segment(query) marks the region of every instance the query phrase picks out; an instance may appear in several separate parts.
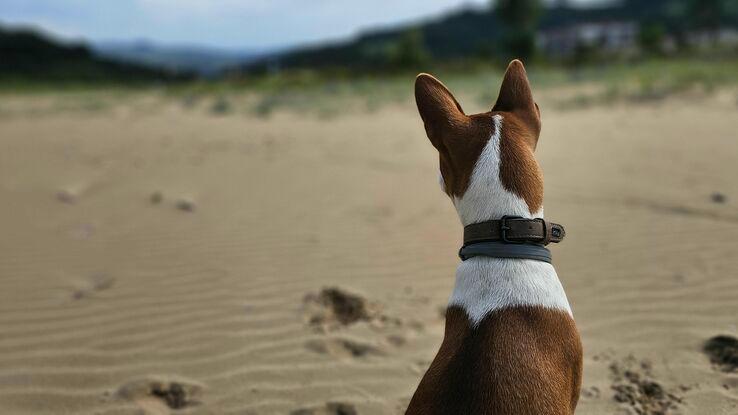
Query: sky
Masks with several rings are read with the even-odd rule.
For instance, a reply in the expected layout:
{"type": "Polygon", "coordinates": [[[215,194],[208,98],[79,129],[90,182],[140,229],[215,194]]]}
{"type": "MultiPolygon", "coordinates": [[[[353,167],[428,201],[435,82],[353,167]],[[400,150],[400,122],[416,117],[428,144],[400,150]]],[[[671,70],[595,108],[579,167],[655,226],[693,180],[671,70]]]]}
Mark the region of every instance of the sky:
{"type": "MultiPolygon", "coordinates": [[[[488,0],[230,0],[0,0],[0,25],[31,25],[67,39],[81,39],[94,42],[107,41],[148,40],[163,44],[192,45],[245,50],[263,50],[307,44],[349,37],[358,33],[363,29],[397,24],[432,17],[463,6],[482,7],[490,4],[488,0]]],[[[571,3],[593,3],[599,0],[575,0],[571,3]]]]}

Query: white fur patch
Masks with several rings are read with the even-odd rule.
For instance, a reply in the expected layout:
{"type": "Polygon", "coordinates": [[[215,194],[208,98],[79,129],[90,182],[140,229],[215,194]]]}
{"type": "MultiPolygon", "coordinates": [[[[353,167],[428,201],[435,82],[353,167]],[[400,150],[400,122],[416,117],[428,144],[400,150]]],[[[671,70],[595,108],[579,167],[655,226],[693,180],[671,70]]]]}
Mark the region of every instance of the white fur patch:
{"type": "Polygon", "coordinates": [[[457,269],[455,286],[448,306],[458,306],[464,309],[474,326],[478,325],[486,315],[495,310],[517,306],[540,306],[560,310],[572,314],[568,300],[554,268],[551,264],[539,261],[529,260],[479,257],[475,257],[460,263],[457,269]]]}
{"type": "Polygon", "coordinates": [[[531,213],[527,204],[522,198],[515,194],[506,190],[503,186],[499,176],[500,166],[500,143],[503,118],[499,115],[494,116],[495,124],[495,130],[492,137],[488,141],[479,157],[473,171],[468,188],[461,198],[454,197],[454,202],[463,226],[471,224],[500,218],[505,215],[513,215],[527,218],[542,217],[543,211],[531,213]]]}
{"type": "MultiPolygon", "coordinates": [[[[448,306],[461,306],[475,326],[488,314],[494,310],[523,305],[540,306],[561,310],[571,314],[570,305],[554,268],[551,264],[533,260],[475,257],[462,262],[457,269],[455,287],[448,306]]],[[[463,225],[498,219],[506,215],[511,215],[529,218],[543,218],[543,210],[531,213],[527,204],[522,198],[504,189],[500,179],[500,141],[503,118],[496,114],[495,119],[495,131],[483,150],[474,168],[469,186],[462,198],[454,198],[454,203],[463,225]]]]}

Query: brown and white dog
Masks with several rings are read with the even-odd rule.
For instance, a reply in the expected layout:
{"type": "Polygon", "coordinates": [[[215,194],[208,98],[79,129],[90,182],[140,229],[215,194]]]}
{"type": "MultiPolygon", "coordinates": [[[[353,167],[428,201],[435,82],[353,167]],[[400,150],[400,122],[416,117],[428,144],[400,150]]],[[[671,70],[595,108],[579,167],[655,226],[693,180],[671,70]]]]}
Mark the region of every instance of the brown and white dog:
{"type": "MultiPolygon", "coordinates": [[[[460,263],[457,269],[455,286],[446,313],[445,337],[438,353],[419,385],[408,407],[407,414],[573,414],[578,400],[582,373],[582,346],[567,298],[555,270],[550,263],[526,259],[474,257],[460,263]]],[[[499,219],[507,215],[528,218],[542,218],[543,181],[541,171],[534,155],[541,128],[540,112],[533,98],[525,70],[521,62],[515,59],[507,68],[497,102],[490,112],[468,116],[447,88],[431,75],[421,74],[416,79],[415,91],[417,104],[428,138],[439,153],[442,188],[451,198],[464,225],[499,219]]]]}

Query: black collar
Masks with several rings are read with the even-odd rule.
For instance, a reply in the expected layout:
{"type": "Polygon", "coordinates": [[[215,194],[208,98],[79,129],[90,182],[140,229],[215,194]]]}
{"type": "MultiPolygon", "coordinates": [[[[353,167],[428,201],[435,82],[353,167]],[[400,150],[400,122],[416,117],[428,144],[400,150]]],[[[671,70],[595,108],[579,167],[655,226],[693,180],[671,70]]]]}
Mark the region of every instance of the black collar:
{"type": "Polygon", "coordinates": [[[460,258],[464,261],[470,258],[480,256],[499,258],[529,259],[551,263],[551,252],[544,246],[552,242],[557,243],[564,239],[565,233],[563,226],[554,223],[548,222],[541,218],[531,219],[509,216],[505,216],[500,219],[467,225],[464,229],[464,244],[459,253],[460,258]]]}
{"type": "Polygon", "coordinates": [[[531,244],[509,244],[501,242],[481,242],[462,247],[459,252],[459,257],[464,261],[470,258],[481,256],[497,258],[528,259],[552,263],[551,252],[544,246],[531,244]]]}

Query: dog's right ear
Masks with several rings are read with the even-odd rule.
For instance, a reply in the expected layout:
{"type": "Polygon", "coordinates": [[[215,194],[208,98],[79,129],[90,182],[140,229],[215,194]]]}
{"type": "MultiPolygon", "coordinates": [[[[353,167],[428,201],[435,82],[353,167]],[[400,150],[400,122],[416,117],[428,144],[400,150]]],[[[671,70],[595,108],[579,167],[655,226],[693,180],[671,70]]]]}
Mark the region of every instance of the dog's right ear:
{"type": "Polygon", "coordinates": [[[440,151],[447,151],[447,140],[459,137],[456,133],[468,126],[469,119],[464,113],[461,107],[448,89],[438,80],[429,74],[422,73],[417,76],[415,84],[415,93],[416,103],[428,137],[433,145],[440,151]]]}

